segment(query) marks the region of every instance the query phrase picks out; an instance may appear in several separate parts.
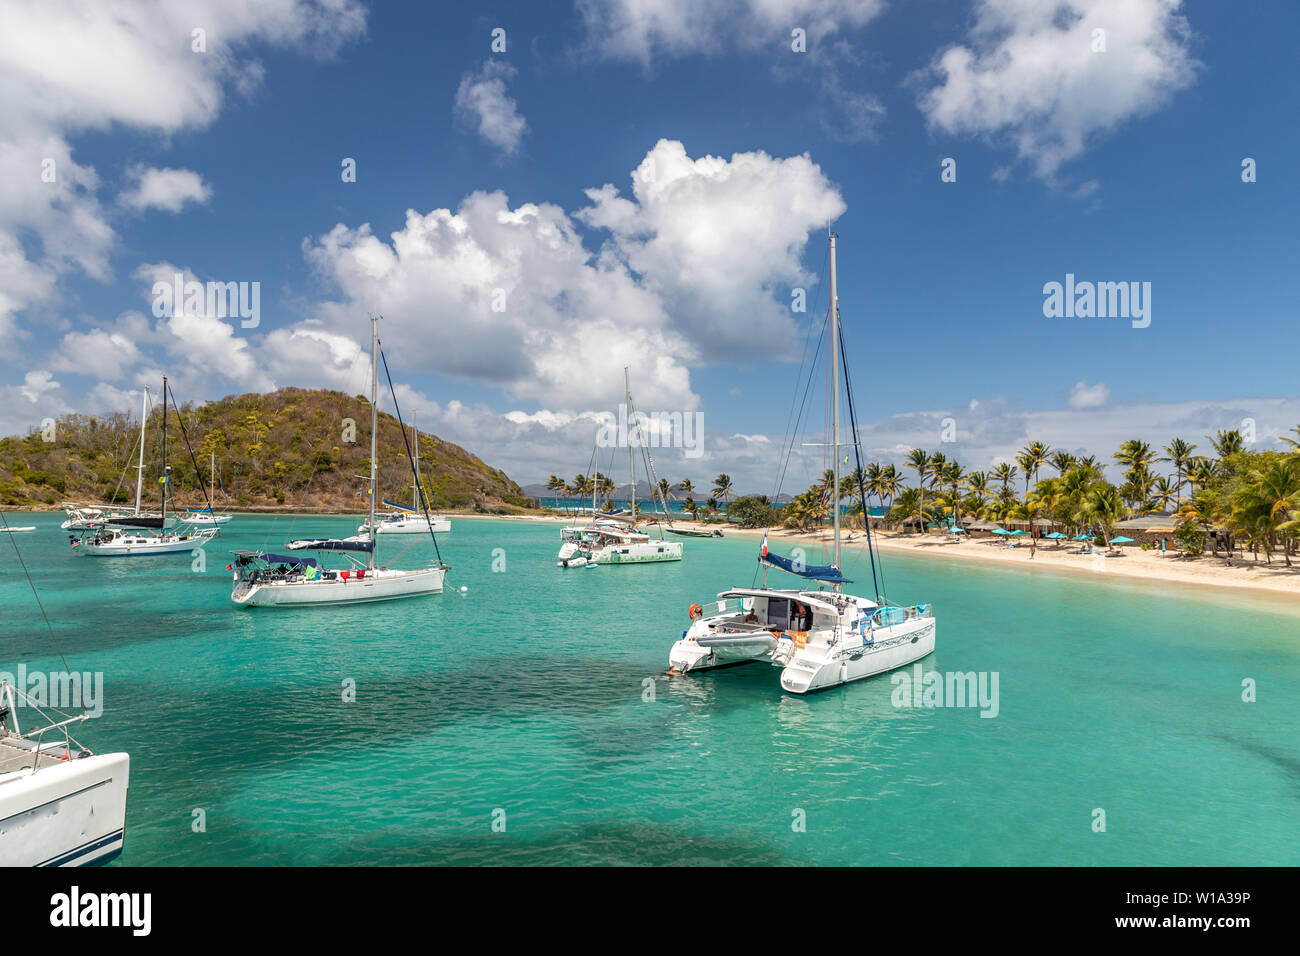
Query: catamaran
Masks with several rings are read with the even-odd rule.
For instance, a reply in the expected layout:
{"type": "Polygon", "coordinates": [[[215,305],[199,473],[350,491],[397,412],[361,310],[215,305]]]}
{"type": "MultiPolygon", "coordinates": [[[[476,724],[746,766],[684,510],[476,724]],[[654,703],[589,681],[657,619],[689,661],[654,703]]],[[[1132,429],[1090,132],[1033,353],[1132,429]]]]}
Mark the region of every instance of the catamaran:
{"type": "MultiPolygon", "coordinates": [[[[342,539],[301,539],[288,542],[288,550],[340,553],[350,560],[352,567],[342,570],[323,569],[316,559],[265,552],[234,551],[235,559],[226,569],[233,572],[232,602],[241,606],[323,606],[367,602],[441,593],[448,568],[439,557],[435,565],[422,569],[402,570],[375,565],[375,504],[377,493],[378,368],[380,357],[377,316],[372,316],[371,463],[369,496],[370,510],[366,536],[342,539]]],[[[421,487],[416,489],[422,506],[426,505],[421,487]]],[[[390,379],[389,384],[396,405],[396,396],[390,379]]],[[[430,530],[436,552],[438,543],[430,530]]]]}
{"type": "MultiPolygon", "coordinates": [[[[413,430],[415,444],[414,459],[415,474],[412,503],[410,507],[386,500],[382,502],[392,510],[379,516],[375,529],[376,534],[404,534],[449,533],[452,525],[448,519],[440,515],[422,516],[420,501],[422,488],[419,472],[419,433],[413,416],[413,430]]],[[[370,523],[369,518],[356,529],[359,536],[368,534],[370,523]]]]}
{"type": "MultiPolygon", "coordinates": [[[[720,593],[711,614],[699,603],[689,607],[690,624],[669,652],[670,673],[683,673],[761,661],[781,668],[781,687],[789,693],[806,694],[884,673],[912,663],[934,652],[936,623],[931,605],[896,606],[883,598],[878,586],[875,600],[844,593],[843,586],[855,583],[841,574],[841,517],[838,502],[832,494],[834,551],[832,565],[812,566],[770,552],[764,534],[758,559],[763,571],[762,587],[736,587],[720,593]],[[767,570],[777,570],[822,587],[784,589],[767,587],[767,570]]],[[[840,339],[836,270],[836,236],[830,235],[830,318],[832,369],[832,440],[834,489],[839,489],[840,467],[840,369],[842,364],[847,379],[848,369],[840,339]]],[[[854,449],[862,475],[852,390],[848,391],[854,449]]],[[[876,563],[867,519],[866,539],[875,583],[876,563]]],[[[859,486],[864,515],[868,514],[865,489],[859,486]]]]}
{"type": "MultiPolygon", "coordinates": [[[[561,528],[562,543],[557,558],[557,566],[569,568],[596,565],[641,564],[683,560],[683,543],[664,540],[661,533],[655,537],[637,528],[636,490],[635,443],[630,432],[628,438],[629,460],[631,479],[630,522],[617,521],[609,517],[599,518],[585,525],[561,528]]],[[[625,365],[625,389],[629,421],[636,421],[632,408],[629,373],[625,365]]],[[[652,488],[657,488],[652,463],[643,444],[642,452],[647,456],[647,469],[652,479],[652,488]]],[[[592,513],[595,514],[597,483],[592,481],[592,513]]],[[[663,502],[665,516],[668,505],[663,502]]],[[[636,428],[639,435],[639,422],[636,428]]]]}
{"type": "Polygon", "coordinates": [[[167,380],[164,376],[163,383],[162,449],[161,514],[148,515],[139,513],[142,492],[144,432],[142,423],[140,463],[137,478],[136,513],[126,517],[109,517],[90,523],[77,534],[68,536],[73,549],[83,554],[102,557],[151,555],[190,552],[201,546],[217,534],[217,528],[192,530],[183,525],[176,531],[168,531],[167,504],[170,485],[170,468],[167,464],[167,380]]]}
{"type": "MultiPolygon", "coordinates": [[[[71,727],[89,718],[86,712],[59,721],[46,714],[44,706],[22,690],[6,681],[0,683],[0,866],[76,866],[105,862],[120,853],[123,847],[130,757],[127,753],[94,754],[72,738],[71,727]],[[21,705],[45,722],[23,731],[18,712],[21,705]]],[[[40,605],[34,583],[28,573],[28,582],[40,605]]]]}

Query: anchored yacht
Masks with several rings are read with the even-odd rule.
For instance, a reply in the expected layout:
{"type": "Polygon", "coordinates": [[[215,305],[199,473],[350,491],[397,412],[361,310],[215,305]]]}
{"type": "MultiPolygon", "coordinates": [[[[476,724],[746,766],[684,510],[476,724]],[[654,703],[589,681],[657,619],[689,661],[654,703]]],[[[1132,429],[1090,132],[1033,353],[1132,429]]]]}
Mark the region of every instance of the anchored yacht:
{"type": "MultiPolygon", "coordinates": [[[[763,574],[762,588],[735,588],[719,593],[715,608],[708,615],[702,605],[692,604],[688,612],[692,622],[669,652],[670,673],[684,673],[761,661],[781,668],[781,687],[789,693],[806,694],[884,673],[917,661],[935,651],[936,623],[931,605],[896,606],[880,596],[873,600],[843,592],[843,586],[855,583],[841,574],[841,516],[837,493],[832,495],[834,562],[816,567],[769,552],[765,534],[758,558],[763,574]],[[816,590],[768,588],[766,578],[770,568],[822,586],[816,590]]],[[[840,370],[846,355],[840,348],[839,317],[836,278],[836,236],[830,235],[830,319],[832,367],[832,457],[834,462],[832,490],[840,488],[840,370]]],[[[871,559],[873,583],[877,583],[869,520],[865,520],[867,546],[871,559]]],[[[849,400],[854,452],[858,453],[856,417],[850,391],[849,400]]],[[[866,492],[859,482],[863,516],[867,515],[866,492]]]]}
{"type": "Polygon", "coordinates": [[[578,567],[590,564],[630,564],[682,560],[682,543],[653,537],[624,523],[609,519],[599,519],[590,525],[562,528],[562,545],[558,554],[557,567],[578,567]]]}
{"type": "MultiPolygon", "coordinates": [[[[440,560],[431,567],[408,570],[376,567],[374,555],[377,526],[374,507],[377,494],[378,365],[380,358],[377,317],[372,316],[371,462],[368,521],[363,526],[367,534],[344,539],[301,539],[288,542],[288,550],[342,553],[353,565],[345,570],[323,569],[316,559],[262,552],[238,551],[228,570],[233,572],[232,602],[241,606],[324,606],[368,602],[441,593],[448,566],[440,560]]],[[[437,551],[437,543],[425,508],[425,526],[437,551]]],[[[423,493],[417,484],[417,496],[423,506],[423,493]]],[[[396,404],[396,394],[389,379],[390,391],[396,404]]]]}

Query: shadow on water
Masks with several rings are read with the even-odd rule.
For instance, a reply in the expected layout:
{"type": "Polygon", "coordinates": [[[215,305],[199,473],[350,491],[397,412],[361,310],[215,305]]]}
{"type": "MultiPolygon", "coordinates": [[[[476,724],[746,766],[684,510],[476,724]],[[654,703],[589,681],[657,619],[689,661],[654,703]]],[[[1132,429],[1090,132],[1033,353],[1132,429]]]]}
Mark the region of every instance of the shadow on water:
{"type": "MultiPolygon", "coordinates": [[[[493,865],[530,866],[620,865],[633,866],[780,866],[792,863],[771,846],[732,836],[701,834],[659,823],[594,822],[562,826],[541,834],[518,835],[514,832],[471,834],[419,830],[417,823],[357,837],[339,839],[336,833],[328,844],[289,842],[279,833],[246,833],[224,839],[220,850],[228,864],[277,866],[310,865],[488,866],[493,865]]],[[[121,862],[130,866],[130,841],[121,862]]],[[[181,847],[173,846],[178,862],[181,847]]]]}

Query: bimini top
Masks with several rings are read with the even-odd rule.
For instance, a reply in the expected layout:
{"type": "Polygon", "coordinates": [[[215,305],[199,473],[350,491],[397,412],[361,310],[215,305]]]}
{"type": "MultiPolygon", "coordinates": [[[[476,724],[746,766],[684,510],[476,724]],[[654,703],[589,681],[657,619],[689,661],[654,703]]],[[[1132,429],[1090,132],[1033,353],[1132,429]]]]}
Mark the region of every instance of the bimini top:
{"type": "Polygon", "coordinates": [[[270,564],[281,563],[293,566],[304,566],[317,567],[316,559],[259,552],[238,550],[232,552],[243,561],[252,560],[262,560],[270,564]]]}
{"type": "Polygon", "coordinates": [[[820,566],[798,565],[793,561],[769,551],[765,554],[761,554],[758,560],[762,564],[807,579],[829,584],[853,584],[852,580],[844,578],[839,569],[833,566],[820,566]]]}
{"type": "Polygon", "coordinates": [[[300,539],[289,541],[286,546],[292,550],[298,550],[307,549],[311,550],[369,552],[373,550],[374,544],[368,538],[363,540],[321,539],[300,539]]]}
{"type": "Polygon", "coordinates": [[[770,599],[786,599],[795,600],[815,608],[820,608],[832,613],[837,613],[842,605],[846,607],[853,605],[866,609],[877,607],[876,603],[867,599],[845,595],[837,595],[832,592],[804,591],[793,589],[746,588],[734,588],[717,594],[718,599],[763,597],[770,599]]]}

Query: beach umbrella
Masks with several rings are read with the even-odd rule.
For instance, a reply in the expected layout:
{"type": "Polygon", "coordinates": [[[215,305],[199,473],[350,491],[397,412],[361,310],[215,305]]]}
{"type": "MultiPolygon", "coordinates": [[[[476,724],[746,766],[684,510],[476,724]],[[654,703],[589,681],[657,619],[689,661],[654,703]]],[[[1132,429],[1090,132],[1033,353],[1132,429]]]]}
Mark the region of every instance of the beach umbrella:
{"type": "Polygon", "coordinates": [[[1068,537],[1060,532],[1052,532],[1045,535],[1048,539],[1060,539],[1068,537]]]}
{"type": "Polygon", "coordinates": [[[992,529],[992,533],[1006,535],[1013,533],[1003,528],[998,528],[992,529]]]}
{"type": "Polygon", "coordinates": [[[951,534],[960,534],[965,533],[965,529],[959,526],[955,526],[948,528],[946,533],[951,534]]]}
{"type": "Polygon", "coordinates": [[[1092,540],[1093,536],[1087,533],[1083,533],[1073,537],[1072,540],[1092,540]]]}
{"type": "Polygon", "coordinates": [[[1029,533],[1021,529],[1016,530],[1008,533],[1014,536],[1024,536],[1029,533]]]}
{"type": "Polygon", "coordinates": [[[1119,536],[1111,539],[1110,544],[1115,545],[1125,543],[1130,543],[1134,541],[1134,539],[1124,536],[1119,536]]]}

